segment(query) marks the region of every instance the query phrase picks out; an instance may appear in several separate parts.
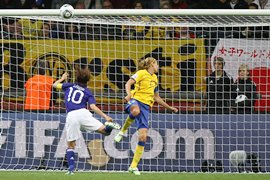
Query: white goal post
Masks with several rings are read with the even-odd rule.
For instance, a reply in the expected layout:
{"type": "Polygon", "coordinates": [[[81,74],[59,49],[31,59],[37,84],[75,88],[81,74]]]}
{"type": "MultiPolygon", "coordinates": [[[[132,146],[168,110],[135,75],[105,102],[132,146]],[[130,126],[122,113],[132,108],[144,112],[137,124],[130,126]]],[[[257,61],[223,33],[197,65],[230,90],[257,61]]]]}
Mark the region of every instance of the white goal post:
{"type": "MultiPolygon", "coordinates": [[[[109,10],[87,9],[75,9],[73,19],[61,19],[59,10],[0,10],[1,103],[0,120],[0,169],[61,169],[66,169],[65,152],[65,111],[62,93],[50,90],[50,108],[25,110],[26,82],[37,73],[38,61],[46,62],[45,72],[56,81],[65,71],[71,75],[68,81],[74,82],[74,66],[88,67],[91,73],[91,79],[88,86],[93,92],[97,100],[97,105],[122,125],[126,117],[122,100],[125,95],[124,83],[136,72],[138,60],[151,56],[157,59],[159,66],[159,94],[166,102],[179,108],[180,114],[174,114],[155,104],[149,119],[149,136],[139,168],[143,171],[234,172],[240,171],[253,172],[270,172],[270,114],[270,24],[270,10],[215,10],[211,9],[163,10],[158,9],[154,10],[115,9],[109,10]],[[244,80],[244,84],[238,85],[241,81],[239,67],[248,66],[250,82],[253,82],[257,89],[246,89],[252,86],[244,80]],[[213,73],[217,68],[216,62],[218,58],[222,58],[222,66],[231,84],[225,83],[224,76],[213,73]],[[251,111],[238,111],[241,102],[251,102],[251,111]],[[210,108],[210,102],[215,101],[214,112],[210,108]],[[230,87],[228,93],[226,87],[230,87]]],[[[95,133],[83,132],[76,148],[76,170],[85,170],[127,171],[132,159],[137,140],[136,126],[132,125],[122,143],[114,143],[113,139],[118,131],[113,131],[108,138],[95,133]]],[[[103,122],[100,117],[95,116],[103,122]]]]}

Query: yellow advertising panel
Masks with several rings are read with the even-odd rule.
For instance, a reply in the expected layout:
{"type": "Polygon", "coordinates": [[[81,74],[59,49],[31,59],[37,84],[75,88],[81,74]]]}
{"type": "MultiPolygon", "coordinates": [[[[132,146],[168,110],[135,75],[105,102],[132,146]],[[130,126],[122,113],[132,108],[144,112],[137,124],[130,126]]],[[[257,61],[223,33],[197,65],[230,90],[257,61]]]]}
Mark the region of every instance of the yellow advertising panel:
{"type": "Polygon", "coordinates": [[[91,73],[91,80],[88,85],[90,89],[96,92],[112,91],[117,93],[124,88],[124,84],[133,73],[135,73],[138,60],[150,56],[154,57],[159,61],[160,71],[158,75],[160,83],[160,89],[168,92],[187,91],[205,91],[205,86],[202,79],[206,76],[206,59],[204,43],[204,39],[176,40],[104,40],[100,41],[66,40],[59,39],[55,40],[47,40],[38,39],[34,40],[26,40],[4,41],[4,51],[3,51],[5,71],[4,79],[3,83],[5,88],[11,88],[22,89],[26,80],[32,76],[35,72],[35,64],[37,59],[41,59],[51,62],[47,72],[56,79],[59,78],[64,71],[68,71],[71,77],[70,81],[74,81],[74,66],[82,64],[90,69],[91,73]]]}

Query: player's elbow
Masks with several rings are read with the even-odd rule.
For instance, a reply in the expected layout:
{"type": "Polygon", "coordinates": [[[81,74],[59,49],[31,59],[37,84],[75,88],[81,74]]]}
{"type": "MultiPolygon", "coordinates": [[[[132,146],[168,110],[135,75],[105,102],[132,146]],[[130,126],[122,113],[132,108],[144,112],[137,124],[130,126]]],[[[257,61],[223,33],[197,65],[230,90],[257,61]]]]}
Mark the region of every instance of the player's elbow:
{"type": "Polygon", "coordinates": [[[91,110],[96,110],[97,106],[94,104],[90,104],[89,106],[91,110]]]}
{"type": "Polygon", "coordinates": [[[161,99],[159,95],[155,93],[154,98],[155,103],[156,102],[160,102],[161,99]]]}
{"type": "Polygon", "coordinates": [[[126,89],[131,87],[131,85],[128,81],[125,85],[125,87],[126,89]]]}

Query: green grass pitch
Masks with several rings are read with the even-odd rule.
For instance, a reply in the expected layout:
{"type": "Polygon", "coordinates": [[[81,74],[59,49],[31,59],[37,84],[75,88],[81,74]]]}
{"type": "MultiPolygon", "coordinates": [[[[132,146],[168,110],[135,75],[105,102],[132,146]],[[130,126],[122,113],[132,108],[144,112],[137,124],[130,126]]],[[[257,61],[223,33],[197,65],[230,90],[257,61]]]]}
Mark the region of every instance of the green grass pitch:
{"type": "Polygon", "coordinates": [[[270,174],[259,174],[247,173],[243,174],[233,173],[154,173],[142,172],[140,176],[136,176],[132,174],[125,172],[77,172],[73,175],[66,175],[65,172],[43,171],[6,171],[2,170],[4,171],[0,171],[0,179],[3,180],[136,180],[178,180],[270,180],[270,174]]]}

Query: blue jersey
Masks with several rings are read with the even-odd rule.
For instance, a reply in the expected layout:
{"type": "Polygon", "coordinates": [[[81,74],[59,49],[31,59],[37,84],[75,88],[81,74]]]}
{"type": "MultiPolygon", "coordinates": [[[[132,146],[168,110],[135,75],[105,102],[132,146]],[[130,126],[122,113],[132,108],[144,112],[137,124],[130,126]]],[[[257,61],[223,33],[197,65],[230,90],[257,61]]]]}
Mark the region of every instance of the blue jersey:
{"type": "Polygon", "coordinates": [[[79,86],[78,84],[74,83],[63,83],[62,86],[62,90],[64,91],[65,95],[65,104],[67,112],[84,108],[87,108],[87,105],[96,104],[96,101],[92,93],[88,88],[79,86]]]}

